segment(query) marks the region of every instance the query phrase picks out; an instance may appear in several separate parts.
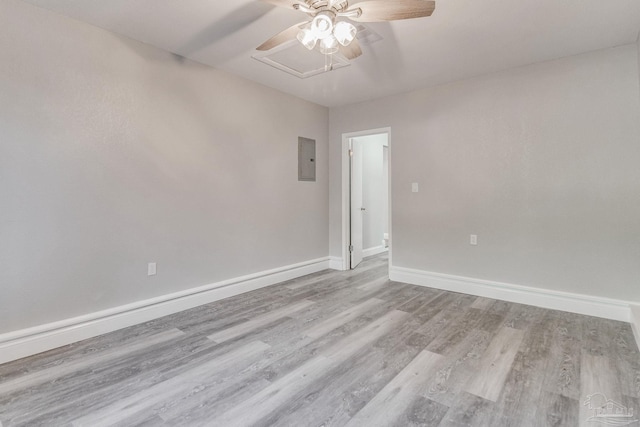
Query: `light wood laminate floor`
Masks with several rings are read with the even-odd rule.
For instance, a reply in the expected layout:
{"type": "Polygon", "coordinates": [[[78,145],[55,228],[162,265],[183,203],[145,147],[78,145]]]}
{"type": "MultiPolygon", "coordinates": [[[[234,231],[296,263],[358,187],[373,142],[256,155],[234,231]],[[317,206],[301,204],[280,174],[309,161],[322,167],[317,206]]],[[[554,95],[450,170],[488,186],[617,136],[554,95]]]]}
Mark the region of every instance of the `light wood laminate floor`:
{"type": "Polygon", "coordinates": [[[166,317],[0,366],[0,425],[7,426],[272,426],[598,426],[603,424],[589,420],[604,397],[637,413],[640,408],[640,358],[629,324],[388,281],[386,254],[368,259],[355,272],[324,271],[166,317]]]}

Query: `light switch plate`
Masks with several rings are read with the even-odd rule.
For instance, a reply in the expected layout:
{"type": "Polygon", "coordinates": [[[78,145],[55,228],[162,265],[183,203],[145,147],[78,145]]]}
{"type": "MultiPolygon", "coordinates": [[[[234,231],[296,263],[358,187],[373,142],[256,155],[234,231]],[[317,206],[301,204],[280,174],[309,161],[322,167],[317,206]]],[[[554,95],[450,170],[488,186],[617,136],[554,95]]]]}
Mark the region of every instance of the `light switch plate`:
{"type": "Polygon", "coordinates": [[[154,262],[148,264],[148,276],[151,276],[156,275],[156,263],[154,262]]]}
{"type": "Polygon", "coordinates": [[[418,183],[413,182],[411,188],[413,193],[417,193],[419,191],[419,187],[418,183]]]}

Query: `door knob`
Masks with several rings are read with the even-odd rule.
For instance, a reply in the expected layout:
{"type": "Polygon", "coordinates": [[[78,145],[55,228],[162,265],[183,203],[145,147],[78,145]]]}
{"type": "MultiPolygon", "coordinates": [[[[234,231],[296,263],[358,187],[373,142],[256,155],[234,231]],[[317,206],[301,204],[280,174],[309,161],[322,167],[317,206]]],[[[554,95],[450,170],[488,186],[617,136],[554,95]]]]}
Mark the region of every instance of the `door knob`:
{"type": "Polygon", "coordinates": [[[361,211],[365,211],[367,209],[363,207],[360,208],[361,211]]]}

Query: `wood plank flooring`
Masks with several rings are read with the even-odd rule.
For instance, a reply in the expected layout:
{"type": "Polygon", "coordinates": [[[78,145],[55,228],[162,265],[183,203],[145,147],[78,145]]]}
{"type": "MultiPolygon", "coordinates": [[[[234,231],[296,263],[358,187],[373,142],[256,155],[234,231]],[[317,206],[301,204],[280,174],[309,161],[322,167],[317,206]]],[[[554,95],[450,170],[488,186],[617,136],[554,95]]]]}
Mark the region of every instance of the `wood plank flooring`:
{"type": "MultiPolygon", "coordinates": [[[[592,417],[604,397],[637,414],[640,409],[640,356],[629,324],[393,282],[387,279],[387,259],[385,254],[368,259],[354,272],[324,271],[149,322],[0,366],[0,427],[19,426],[486,426],[605,426],[592,417]]],[[[625,419],[640,427],[637,415],[625,419]]]]}

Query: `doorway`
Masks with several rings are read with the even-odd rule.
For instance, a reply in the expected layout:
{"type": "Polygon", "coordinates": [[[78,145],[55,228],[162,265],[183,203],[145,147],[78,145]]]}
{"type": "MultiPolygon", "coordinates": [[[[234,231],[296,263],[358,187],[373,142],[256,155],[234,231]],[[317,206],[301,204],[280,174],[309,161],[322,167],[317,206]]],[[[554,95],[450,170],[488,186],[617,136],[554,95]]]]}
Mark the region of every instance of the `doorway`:
{"type": "Polygon", "coordinates": [[[390,129],[386,128],[343,134],[343,152],[346,159],[343,163],[343,199],[345,203],[343,211],[343,253],[344,269],[355,269],[365,257],[389,251],[389,258],[391,257],[390,200],[390,192],[389,179],[390,175],[389,160],[390,129]]]}

